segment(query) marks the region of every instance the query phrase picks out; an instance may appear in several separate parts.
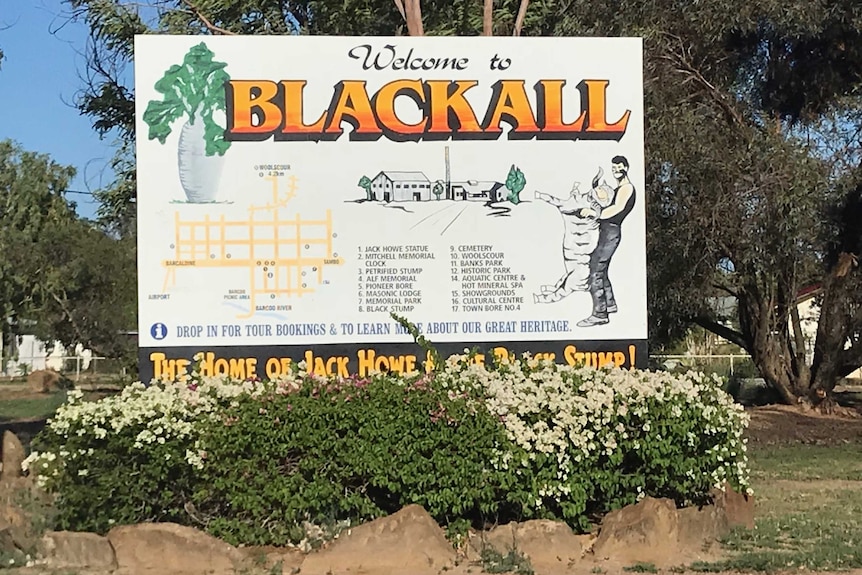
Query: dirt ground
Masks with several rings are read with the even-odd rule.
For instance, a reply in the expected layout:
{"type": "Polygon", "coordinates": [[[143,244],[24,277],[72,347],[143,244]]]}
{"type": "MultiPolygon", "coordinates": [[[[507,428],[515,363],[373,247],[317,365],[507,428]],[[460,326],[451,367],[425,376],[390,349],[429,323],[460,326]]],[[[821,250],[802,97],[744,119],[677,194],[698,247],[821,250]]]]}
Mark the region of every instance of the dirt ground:
{"type": "Polygon", "coordinates": [[[771,405],[746,409],[750,416],[748,434],[751,447],[775,445],[805,444],[812,445],[833,445],[862,442],[862,417],[849,411],[842,415],[823,415],[816,411],[800,406],[771,405]]]}

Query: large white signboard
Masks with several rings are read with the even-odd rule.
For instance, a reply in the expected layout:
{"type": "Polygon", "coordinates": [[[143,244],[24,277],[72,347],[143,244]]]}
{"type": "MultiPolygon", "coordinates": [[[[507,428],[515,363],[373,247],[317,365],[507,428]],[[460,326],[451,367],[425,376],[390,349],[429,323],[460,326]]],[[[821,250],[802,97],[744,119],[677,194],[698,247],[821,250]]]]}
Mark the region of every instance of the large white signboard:
{"type": "Polygon", "coordinates": [[[371,369],[421,369],[425,358],[390,313],[409,319],[444,352],[477,346],[491,353],[530,351],[570,363],[644,365],[647,338],[644,197],[642,44],[639,38],[428,38],[139,36],[134,47],[136,77],[141,370],[143,378],[171,376],[198,352],[204,352],[208,372],[263,377],[278,375],[293,361],[308,360],[312,369],[334,373],[364,373],[371,369]]]}

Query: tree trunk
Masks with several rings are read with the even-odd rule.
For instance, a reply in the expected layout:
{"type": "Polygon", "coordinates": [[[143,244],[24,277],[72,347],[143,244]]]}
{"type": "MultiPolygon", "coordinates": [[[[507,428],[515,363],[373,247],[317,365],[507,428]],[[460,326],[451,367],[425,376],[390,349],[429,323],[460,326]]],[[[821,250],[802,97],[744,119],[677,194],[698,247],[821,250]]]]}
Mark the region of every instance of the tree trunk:
{"type": "Polygon", "coordinates": [[[776,306],[774,294],[763,293],[755,286],[749,286],[739,291],[738,308],[741,334],[749,343],[747,348],[757,369],[768,385],[776,390],[782,402],[789,405],[797,403],[799,395],[798,382],[793,369],[793,358],[788,331],[787,318],[777,311],[783,306],[776,306]]]}
{"type": "Polygon", "coordinates": [[[769,350],[761,350],[752,354],[752,360],[760,373],[768,385],[776,390],[782,402],[788,405],[796,404],[798,401],[798,397],[794,390],[795,386],[794,383],[788,376],[785,359],[769,350]]]}
{"type": "Polygon", "coordinates": [[[812,368],[812,383],[809,395],[813,403],[817,404],[828,396],[846,372],[845,365],[857,362],[860,358],[857,350],[852,348],[845,350],[845,345],[851,334],[852,329],[859,324],[860,303],[855,300],[861,273],[855,264],[851,254],[842,254],[826,279],[823,286],[824,293],[818,325],[812,368]]]}
{"type": "Polygon", "coordinates": [[[529,4],[529,0],[521,0],[515,23],[513,32],[513,36],[520,36],[523,26],[527,10],[529,4]]]}
{"type": "Polygon", "coordinates": [[[807,361],[807,348],[805,339],[801,324],[801,319],[799,315],[798,304],[794,304],[790,309],[790,313],[793,331],[794,341],[794,366],[798,381],[797,388],[808,388],[811,380],[811,371],[807,361]]]}
{"type": "Polygon", "coordinates": [[[493,0],[484,0],[483,17],[483,36],[493,36],[493,0]]]}
{"type": "Polygon", "coordinates": [[[424,34],[420,0],[404,0],[405,9],[408,32],[410,36],[423,36],[424,34]]]}

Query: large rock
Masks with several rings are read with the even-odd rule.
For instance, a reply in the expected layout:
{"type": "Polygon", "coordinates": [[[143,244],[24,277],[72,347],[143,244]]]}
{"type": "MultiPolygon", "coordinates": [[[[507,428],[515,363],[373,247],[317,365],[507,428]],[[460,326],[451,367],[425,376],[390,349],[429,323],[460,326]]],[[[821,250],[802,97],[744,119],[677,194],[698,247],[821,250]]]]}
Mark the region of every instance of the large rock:
{"type": "Polygon", "coordinates": [[[119,573],[139,575],[146,573],[193,574],[213,573],[218,574],[234,574],[236,566],[242,562],[244,557],[237,549],[230,545],[196,529],[171,523],[145,523],[143,524],[116,527],[107,534],[107,538],[113,548],[119,573]]]}
{"type": "Polygon", "coordinates": [[[268,546],[262,547],[254,546],[240,548],[245,557],[244,564],[237,569],[237,573],[244,573],[255,574],[259,573],[293,575],[297,573],[305,557],[304,553],[296,548],[283,548],[268,546]]]}
{"type": "Polygon", "coordinates": [[[657,564],[678,555],[679,518],[674,502],[669,499],[656,499],[647,497],[636,504],[612,511],[603,518],[599,535],[593,547],[594,556],[598,559],[610,559],[626,563],[640,562],[657,564]]]}
{"type": "Polygon", "coordinates": [[[720,509],[713,505],[707,505],[702,507],[688,507],[677,510],[678,522],[678,542],[680,550],[688,559],[707,559],[707,553],[719,539],[728,532],[728,525],[726,517],[720,509]]]}
{"type": "Polygon", "coordinates": [[[341,575],[349,573],[373,573],[377,575],[420,575],[438,573],[445,568],[449,568],[455,559],[455,550],[435,520],[419,505],[410,505],[396,513],[342,532],[341,537],[328,547],[307,556],[301,566],[301,575],[324,575],[328,573],[341,575]]]}
{"type": "Polygon", "coordinates": [[[581,560],[592,539],[591,535],[575,535],[569,526],[562,522],[547,520],[533,520],[522,523],[514,522],[496,527],[486,534],[479,535],[471,543],[480,555],[484,546],[489,546],[504,557],[514,550],[527,558],[535,571],[543,573],[563,570],[581,560]]]}
{"type": "Polygon", "coordinates": [[[18,550],[28,550],[34,547],[38,539],[30,519],[17,505],[12,502],[12,494],[0,500],[0,528],[4,533],[3,539],[7,542],[3,544],[8,546],[10,540],[18,550]]]}
{"type": "Polygon", "coordinates": [[[7,554],[13,552],[18,548],[15,542],[15,538],[12,532],[12,528],[10,525],[0,524],[0,553],[5,553],[7,554]]]}
{"type": "Polygon", "coordinates": [[[4,432],[2,442],[2,473],[0,477],[5,480],[21,477],[23,473],[21,466],[25,458],[25,452],[22,444],[15,434],[8,430],[4,432]]]}
{"type": "Polygon", "coordinates": [[[86,569],[111,570],[117,567],[113,548],[107,538],[92,533],[78,532],[53,532],[49,531],[42,538],[40,544],[40,554],[46,561],[47,567],[62,569],[86,569]]]}
{"type": "Polygon", "coordinates": [[[51,391],[59,389],[60,379],[60,375],[56,371],[50,370],[37,370],[32,372],[28,375],[27,382],[32,392],[39,393],[47,393],[51,391]]]}
{"type": "Polygon", "coordinates": [[[712,492],[715,507],[722,513],[726,520],[728,528],[741,527],[748,529],[754,529],[755,505],[755,500],[753,496],[736,492],[729,484],[725,484],[723,491],[717,489],[712,492]]]}

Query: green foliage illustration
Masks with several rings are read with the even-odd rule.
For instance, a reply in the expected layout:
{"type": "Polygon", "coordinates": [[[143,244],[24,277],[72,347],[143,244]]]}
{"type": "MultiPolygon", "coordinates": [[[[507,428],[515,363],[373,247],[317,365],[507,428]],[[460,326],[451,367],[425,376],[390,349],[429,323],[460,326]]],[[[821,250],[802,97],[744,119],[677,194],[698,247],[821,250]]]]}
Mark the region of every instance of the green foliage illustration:
{"type": "Polygon", "coordinates": [[[172,130],[172,124],[185,115],[190,125],[194,125],[198,119],[204,121],[206,149],[206,156],[222,155],[230,148],[230,142],[224,139],[224,127],[219,125],[213,118],[214,111],[225,109],[223,84],[230,79],[224,68],[228,64],[212,60],[214,55],[203,42],[191,48],[185,56],[181,65],[172,65],[155,85],[155,90],[164,95],[163,99],[150,101],[142,117],[149,127],[149,139],[156,139],[163,144],[172,130]]]}
{"type": "Polygon", "coordinates": [[[507,201],[516,204],[520,203],[520,194],[523,190],[526,184],[526,179],[522,171],[514,165],[512,165],[506,178],[505,186],[509,193],[507,197],[507,201]]]}
{"type": "Polygon", "coordinates": [[[370,201],[374,199],[371,188],[372,182],[367,176],[363,175],[360,179],[357,185],[365,190],[366,194],[366,199],[370,201]]]}
{"type": "Polygon", "coordinates": [[[432,192],[438,201],[444,192],[444,186],[442,181],[438,180],[434,184],[432,192]]]}

